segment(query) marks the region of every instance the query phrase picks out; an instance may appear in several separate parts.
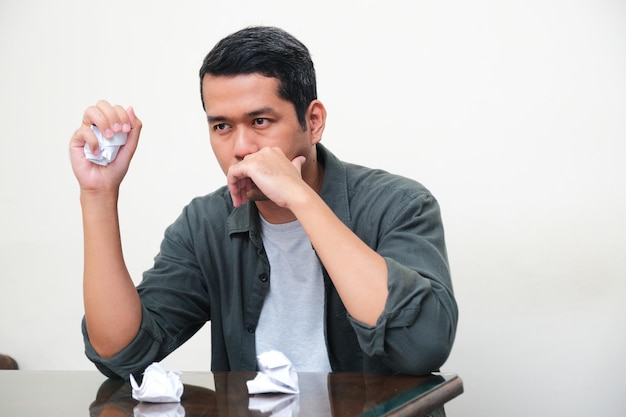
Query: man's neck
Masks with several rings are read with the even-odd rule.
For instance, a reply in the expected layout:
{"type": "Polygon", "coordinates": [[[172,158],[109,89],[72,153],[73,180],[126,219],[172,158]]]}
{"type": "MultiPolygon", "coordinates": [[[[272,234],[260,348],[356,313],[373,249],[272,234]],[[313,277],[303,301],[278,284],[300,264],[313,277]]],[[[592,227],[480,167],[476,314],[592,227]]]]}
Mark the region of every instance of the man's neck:
{"type": "Polygon", "coordinates": [[[277,206],[276,204],[269,200],[264,201],[255,201],[254,205],[255,203],[260,214],[266,221],[272,224],[282,224],[291,222],[296,220],[296,216],[288,209],[277,206]]]}

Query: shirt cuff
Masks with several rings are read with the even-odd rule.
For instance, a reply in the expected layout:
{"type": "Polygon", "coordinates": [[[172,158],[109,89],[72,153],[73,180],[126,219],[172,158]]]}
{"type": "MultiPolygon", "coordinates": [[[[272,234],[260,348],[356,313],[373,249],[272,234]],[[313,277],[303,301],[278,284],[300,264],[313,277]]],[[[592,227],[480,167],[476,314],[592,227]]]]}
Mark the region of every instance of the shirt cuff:
{"type": "Polygon", "coordinates": [[[390,258],[385,258],[388,269],[388,298],[383,312],[374,326],[370,326],[355,319],[348,315],[350,321],[357,335],[361,347],[366,354],[372,356],[385,356],[386,329],[390,328],[409,327],[415,322],[420,311],[421,301],[430,293],[431,289],[429,281],[422,277],[418,273],[403,266],[390,258]]]}
{"type": "Polygon", "coordinates": [[[85,347],[85,353],[88,359],[93,362],[101,373],[110,378],[121,378],[128,381],[130,374],[139,375],[149,365],[153,362],[158,359],[161,346],[162,337],[155,331],[154,324],[146,319],[147,315],[144,307],[142,305],[142,320],[139,331],[133,341],[119,352],[110,358],[102,358],[92,346],[88,335],[85,318],[82,321],[82,329],[85,347]]]}

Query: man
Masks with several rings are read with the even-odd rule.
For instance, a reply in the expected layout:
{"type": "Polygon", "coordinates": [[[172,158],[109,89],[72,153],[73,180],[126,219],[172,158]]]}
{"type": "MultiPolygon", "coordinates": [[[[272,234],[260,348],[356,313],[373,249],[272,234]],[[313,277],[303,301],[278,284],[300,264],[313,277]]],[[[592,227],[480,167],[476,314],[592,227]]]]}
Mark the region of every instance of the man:
{"type": "Polygon", "coordinates": [[[84,111],[82,125],[71,138],[71,161],[80,186],[85,248],[84,285],[85,318],[83,324],[87,355],[105,375],[126,378],[168,355],[211,320],[212,370],[256,370],[256,355],[271,349],[282,351],[299,371],[376,371],[426,374],[439,368],[447,359],[454,339],[458,312],[452,288],[438,203],[420,183],[384,172],[341,162],[320,143],[326,122],[326,107],[317,99],[314,67],[307,48],[290,34],[273,27],[250,27],[222,39],[206,57],[200,70],[201,98],[207,116],[211,147],[226,176],[227,185],[204,197],[194,198],[167,230],[153,267],[145,273],[142,282],[136,289],[125,266],[121,247],[117,207],[118,189],[136,149],[142,125],[132,108],[125,109],[102,101],[84,111]],[[91,125],[96,125],[107,139],[122,131],[129,136],[113,163],[103,167],[85,160],[84,144],[96,153],[98,146],[91,125]]]}

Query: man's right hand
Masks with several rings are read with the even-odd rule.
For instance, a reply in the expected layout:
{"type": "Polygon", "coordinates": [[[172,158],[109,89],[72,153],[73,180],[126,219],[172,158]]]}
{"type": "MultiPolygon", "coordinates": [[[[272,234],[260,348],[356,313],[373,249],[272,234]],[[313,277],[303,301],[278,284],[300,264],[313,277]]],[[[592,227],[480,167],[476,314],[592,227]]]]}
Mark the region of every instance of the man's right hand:
{"type": "Polygon", "coordinates": [[[84,113],[81,126],[73,135],[70,142],[70,156],[73,170],[82,191],[88,192],[109,191],[117,191],[128,169],[131,160],[137,146],[142,124],[136,116],[132,107],[125,109],[118,105],[113,106],[106,101],[102,100],[92,106],[88,107],[84,113]],[[93,153],[99,151],[97,138],[91,128],[92,124],[97,126],[107,140],[112,138],[115,133],[123,132],[128,134],[126,144],[120,148],[115,160],[107,166],[98,165],[85,158],[84,147],[86,142],[93,153]]]}

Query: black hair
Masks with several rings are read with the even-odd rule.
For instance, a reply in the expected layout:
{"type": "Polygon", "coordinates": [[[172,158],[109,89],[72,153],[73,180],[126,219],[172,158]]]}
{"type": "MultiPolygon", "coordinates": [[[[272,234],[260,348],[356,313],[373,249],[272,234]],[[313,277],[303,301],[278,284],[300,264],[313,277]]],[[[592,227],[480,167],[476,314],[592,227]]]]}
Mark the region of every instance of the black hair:
{"type": "Polygon", "coordinates": [[[307,109],[310,103],[317,98],[315,69],[308,49],[298,40],[290,34],[280,28],[263,26],[255,26],[242,29],[226,37],[217,43],[205,58],[199,72],[200,80],[200,90],[203,108],[205,104],[202,95],[202,80],[206,74],[217,76],[225,76],[257,73],[267,77],[279,79],[279,96],[294,105],[300,125],[306,131],[306,122],[305,117],[307,109]]]}

